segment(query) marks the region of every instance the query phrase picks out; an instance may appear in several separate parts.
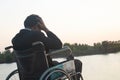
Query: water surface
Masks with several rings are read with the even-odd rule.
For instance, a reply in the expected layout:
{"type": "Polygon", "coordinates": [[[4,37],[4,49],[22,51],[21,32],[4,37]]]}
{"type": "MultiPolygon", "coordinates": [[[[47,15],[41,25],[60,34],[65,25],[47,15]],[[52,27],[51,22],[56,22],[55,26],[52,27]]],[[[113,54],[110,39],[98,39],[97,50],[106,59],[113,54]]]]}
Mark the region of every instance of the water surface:
{"type": "MultiPolygon", "coordinates": [[[[85,80],[120,80],[120,53],[114,54],[110,53],[112,54],[106,55],[94,55],[90,56],[76,57],[76,59],[80,59],[83,63],[83,74],[82,72],[84,79],[85,80]]],[[[0,80],[5,80],[6,76],[12,71],[15,69],[16,69],[16,64],[14,63],[10,63],[12,64],[0,64],[0,80]]],[[[60,58],[59,61],[61,60],[60,58]]]]}

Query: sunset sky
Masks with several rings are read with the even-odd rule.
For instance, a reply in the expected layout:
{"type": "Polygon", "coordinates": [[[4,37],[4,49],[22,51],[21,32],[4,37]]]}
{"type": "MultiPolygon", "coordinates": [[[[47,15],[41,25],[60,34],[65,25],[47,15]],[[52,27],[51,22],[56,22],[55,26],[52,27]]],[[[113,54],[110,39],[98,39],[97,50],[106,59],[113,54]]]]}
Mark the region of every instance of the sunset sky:
{"type": "Polygon", "coordinates": [[[72,43],[81,43],[86,44],[84,43],[91,45],[95,42],[100,42],[105,40],[114,41],[120,40],[120,0],[0,0],[0,46],[0,51],[4,51],[4,47],[11,45],[11,40],[15,34],[19,32],[20,29],[24,28],[24,27],[23,23],[26,17],[31,14],[37,14],[42,17],[47,27],[53,32],[61,39],[64,44],[65,42],[72,43]]]}

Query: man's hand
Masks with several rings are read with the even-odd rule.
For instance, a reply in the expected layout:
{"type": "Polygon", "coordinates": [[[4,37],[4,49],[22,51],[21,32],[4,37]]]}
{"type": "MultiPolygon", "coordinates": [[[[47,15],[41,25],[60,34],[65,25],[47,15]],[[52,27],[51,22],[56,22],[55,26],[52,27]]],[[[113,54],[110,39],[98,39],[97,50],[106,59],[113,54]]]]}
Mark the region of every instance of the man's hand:
{"type": "Polygon", "coordinates": [[[44,31],[47,32],[49,31],[45,25],[42,19],[41,18],[39,23],[38,21],[38,25],[39,29],[44,31]]]}

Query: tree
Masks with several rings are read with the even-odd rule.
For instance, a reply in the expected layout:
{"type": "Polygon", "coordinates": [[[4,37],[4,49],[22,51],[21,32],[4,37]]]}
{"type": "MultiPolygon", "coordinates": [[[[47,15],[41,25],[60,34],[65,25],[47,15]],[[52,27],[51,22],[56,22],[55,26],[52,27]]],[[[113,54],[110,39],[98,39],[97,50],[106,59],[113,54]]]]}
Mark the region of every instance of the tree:
{"type": "Polygon", "coordinates": [[[9,63],[14,61],[14,58],[12,52],[9,50],[7,50],[3,52],[4,56],[4,62],[9,63]]]}
{"type": "Polygon", "coordinates": [[[104,53],[107,53],[108,52],[108,48],[109,44],[108,41],[102,41],[102,48],[104,53]]]}

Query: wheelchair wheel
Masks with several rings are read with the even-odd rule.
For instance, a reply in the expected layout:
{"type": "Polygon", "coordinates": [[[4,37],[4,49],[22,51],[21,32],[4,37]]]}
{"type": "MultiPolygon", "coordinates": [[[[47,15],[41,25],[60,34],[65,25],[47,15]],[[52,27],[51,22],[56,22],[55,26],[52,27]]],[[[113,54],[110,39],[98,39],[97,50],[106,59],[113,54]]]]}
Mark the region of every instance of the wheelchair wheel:
{"type": "Polygon", "coordinates": [[[84,80],[82,74],[80,72],[80,80],[84,80]]]}
{"type": "Polygon", "coordinates": [[[72,76],[72,80],[84,80],[82,74],[79,72],[76,73],[71,75],[72,76]],[[77,77],[79,74],[80,78],[78,79],[77,77]]]}
{"type": "Polygon", "coordinates": [[[45,80],[46,80],[50,79],[48,78],[53,76],[50,76],[55,74],[53,73],[59,73],[60,74],[61,72],[62,76],[59,77],[54,80],[64,80],[68,79],[66,80],[71,80],[69,76],[64,70],[60,69],[56,69],[52,71],[46,76],[45,80]]]}
{"type": "Polygon", "coordinates": [[[6,80],[19,80],[19,76],[18,71],[17,69],[13,71],[7,76],[6,80]]]}
{"type": "Polygon", "coordinates": [[[71,80],[70,76],[63,70],[61,69],[56,69],[58,68],[51,70],[49,69],[43,73],[43,74],[39,80],[71,80]],[[56,75],[55,74],[59,75],[56,77],[55,78],[56,75]],[[53,79],[53,77],[54,77],[54,78],[53,79]]]}

